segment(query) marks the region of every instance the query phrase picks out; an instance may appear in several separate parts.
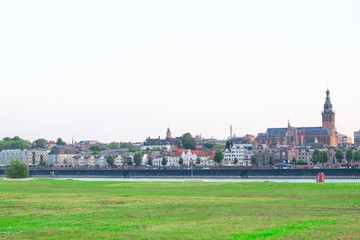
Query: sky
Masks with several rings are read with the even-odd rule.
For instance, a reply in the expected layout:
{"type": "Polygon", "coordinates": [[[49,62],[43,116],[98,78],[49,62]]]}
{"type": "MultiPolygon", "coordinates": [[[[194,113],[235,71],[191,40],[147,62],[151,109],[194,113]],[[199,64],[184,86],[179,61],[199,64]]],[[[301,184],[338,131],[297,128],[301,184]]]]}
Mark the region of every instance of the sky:
{"type": "Polygon", "coordinates": [[[293,126],[321,126],[321,114],[328,85],[336,117],[336,127],[339,132],[353,137],[353,132],[360,129],[359,93],[360,85],[360,1],[305,1],[270,1],[264,0],[246,1],[222,0],[142,1],[138,0],[124,1],[63,0],[53,1],[0,0],[0,138],[18,136],[32,141],[41,138],[52,140],[61,137],[66,141],[95,139],[103,142],[118,141],[143,141],[148,137],[165,137],[166,128],[170,127],[173,136],[179,136],[187,132],[205,137],[223,139],[228,137],[230,125],[237,136],[265,132],[267,127],[287,127],[288,119],[293,126]]]}

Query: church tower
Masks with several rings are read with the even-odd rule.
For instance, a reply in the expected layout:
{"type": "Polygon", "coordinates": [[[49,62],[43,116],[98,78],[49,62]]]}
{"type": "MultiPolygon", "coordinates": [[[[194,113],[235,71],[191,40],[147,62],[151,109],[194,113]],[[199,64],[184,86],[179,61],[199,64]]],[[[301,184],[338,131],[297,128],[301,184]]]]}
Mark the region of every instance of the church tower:
{"type": "Polygon", "coordinates": [[[170,128],[167,128],[166,137],[166,139],[169,139],[167,140],[172,139],[171,134],[170,128]]]}
{"type": "Polygon", "coordinates": [[[322,113],[322,128],[323,128],[327,129],[330,135],[330,145],[336,147],[338,146],[338,144],[335,126],[335,113],[333,110],[332,104],[330,98],[330,92],[328,89],[326,92],[326,100],[324,105],[324,109],[322,113]]]}

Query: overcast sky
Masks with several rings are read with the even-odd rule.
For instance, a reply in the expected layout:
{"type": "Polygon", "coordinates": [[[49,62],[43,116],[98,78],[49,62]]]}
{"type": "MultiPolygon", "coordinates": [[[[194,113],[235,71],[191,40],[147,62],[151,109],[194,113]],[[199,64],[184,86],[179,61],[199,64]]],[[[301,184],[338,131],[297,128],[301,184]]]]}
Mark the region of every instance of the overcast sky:
{"type": "Polygon", "coordinates": [[[360,83],[360,1],[267,1],[194,0],[188,1],[135,1],[78,1],[74,0],[48,1],[32,1],[0,0],[0,82],[1,118],[0,138],[17,135],[25,139],[34,140],[38,138],[54,139],[60,137],[69,142],[73,136],[76,140],[95,139],[106,142],[114,141],[142,141],[148,137],[165,137],[166,127],[170,127],[174,137],[187,132],[220,139],[228,137],[230,123],[237,136],[265,132],[267,127],[286,127],[288,118],[293,126],[321,126],[321,112],[324,103],[327,83],[331,92],[331,98],[336,114],[336,125],[339,132],[353,136],[353,132],[360,129],[359,93],[360,83]]]}

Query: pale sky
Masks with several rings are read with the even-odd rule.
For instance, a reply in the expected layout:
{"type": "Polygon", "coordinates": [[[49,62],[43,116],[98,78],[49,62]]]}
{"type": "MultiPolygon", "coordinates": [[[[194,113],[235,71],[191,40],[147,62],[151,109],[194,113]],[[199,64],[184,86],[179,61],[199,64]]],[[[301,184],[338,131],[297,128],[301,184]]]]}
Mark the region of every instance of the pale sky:
{"type": "Polygon", "coordinates": [[[165,136],[166,129],[169,125],[174,136],[179,136],[186,132],[222,139],[228,137],[230,123],[237,136],[265,132],[267,127],[286,127],[288,118],[293,126],[321,126],[321,112],[324,103],[327,83],[331,92],[331,98],[336,114],[336,124],[338,131],[353,137],[353,132],[360,129],[359,93],[360,81],[360,1],[286,1],[234,1],[227,0],[155,1],[93,1],[87,0],[35,1],[0,0],[0,81],[1,119],[0,138],[17,135],[28,140],[43,138],[51,140],[61,137],[66,141],[92,139],[105,142],[116,141],[142,141],[149,137],[165,136]]]}

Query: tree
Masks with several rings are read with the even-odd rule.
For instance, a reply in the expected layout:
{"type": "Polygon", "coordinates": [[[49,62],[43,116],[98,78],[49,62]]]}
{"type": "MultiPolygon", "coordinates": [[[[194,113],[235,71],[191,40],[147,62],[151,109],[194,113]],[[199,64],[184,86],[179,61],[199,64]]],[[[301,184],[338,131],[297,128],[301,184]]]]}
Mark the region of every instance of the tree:
{"type": "Polygon", "coordinates": [[[184,159],[181,157],[180,156],[178,163],[181,167],[182,166],[184,162],[184,159]]]}
{"type": "Polygon", "coordinates": [[[119,149],[119,144],[115,142],[111,142],[108,146],[108,148],[114,150],[115,149],[119,149]]]}
{"type": "Polygon", "coordinates": [[[238,160],[236,156],[234,159],[234,165],[237,165],[238,164],[238,160]]]}
{"type": "Polygon", "coordinates": [[[182,144],[184,149],[187,149],[196,150],[197,143],[195,138],[189,133],[185,133],[182,137],[182,144]]]}
{"type": "Polygon", "coordinates": [[[63,138],[58,138],[56,142],[58,146],[59,145],[66,145],[66,143],[61,139],[63,138]]]}
{"type": "Polygon", "coordinates": [[[100,151],[104,151],[109,149],[105,147],[101,147],[100,150],[100,151]]]}
{"type": "Polygon", "coordinates": [[[269,165],[272,165],[270,166],[274,165],[274,159],[273,155],[269,155],[269,165]]]}
{"type": "Polygon", "coordinates": [[[39,163],[39,166],[44,167],[46,166],[46,162],[43,160],[42,155],[39,163]]]}
{"type": "Polygon", "coordinates": [[[218,148],[220,150],[225,149],[225,146],[217,145],[213,147],[217,150],[218,148]]]}
{"type": "Polygon", "coordinates": [[[13,140],[9,137],[5,137],[4,139],[3,137],[3,141],[8,142],[8,141],[12,141],[13,140]]]}
{"type": "Polygon", "coordinates": [[[139,152],[135,154],[134,157],[134,162],[136,166],[139,166],[140,165],[142,161],[142,157],[141,152],[140,154],[139,152]]]}
{"type": "Polygon", "coordinates": [[[138,148],[137,148],[132,148],[131,147],[130,152],[138,152],[142,150],[138,148]]]}
{"type": "Polygon", "coordinates": [[[106,161],[111,168],[114,164],[114,159],[112,155],[109,155],[106,159],[106,161]]]}
{"type": "Polygon", "coordinates": [[[214,148],[214,144],[211,142],[207,142],[203,144],[203,147],[210,149],[214,148]]]}
{"type": "Polygon", "coordinates": [[[94,152],[95,151],[99,152],[100,151],[100,147],[97,145],[92,145],[92,147],[91,145],[89,149],[94,152]]]}
{"type": "Polygon", "coordinates": [[[328,152],[324,151],[320,152],[322,153],[321,162],[322,163],[327,163],[329,158],[328,156],[328,152]]]}
{"type": "Polygon", "coordinates": [[[147,163],[150,167],[151,165],[152,167],[153,163],[151,156],[149,156],[147,163]]]}
{"type": "Polygon", "coordinates": [[[28,141],[26,141],[16,136],[17,137],[12,138],[8,137],[4,138],[1,142],[0,140],[0,151],[4,150],[13,149],[21,149],[19,150],[27,149],[29,148],[29,144],[28,141]]]}
{"type": "Polygon", "coordinates": [[[344,158],[343,153],[341,149],[338,149],[336,152],[335,157],[337,161],[337,162],[341,163],[344,158]]]}
{"type": "Polygon", "coordinates": [[[348,149],[346,152],[346,160],[348,163],[352,163],[351,162],[353,159],[353,150],[352,149],[348,149]]]}
{"type": "Polygon", "coordinates": [[[21,162],[17,159],[12,159],[10,165],[6,170],[6,176],[9,178],[27,178],[29,175],[29,169],[28,167],[25,163],[21,162]]]}
{"type": "Polygon", "coordinates": [[[298,165],[306,165],[306,163],[304,159],[299,159],[297,162],[298,165]]]}
{"type": "Polygon", "coordinates": [[[319,163],[319,161],[320,163],[322,159],[322,155],[320,151],[318,150],[320,149],[315,149],[313,154],[312,157],[312,162],[315,164],[319,163]]]}
{"type": "Polygon", "coordinates": [[[131,147],[129,143],[128,143],[125,142],[121,144],[119,148],[121,149],[126,148],[131,149],[131,147]]]}
{"type": "Polygon", "coordinates": [[[180,150],[182,147],[182,143],[178,138],[177,140],[176,138],[175,143],[178,147],[180,150]]]}
{"type": "Polygon", "coordinates": [[[21,140],[22,139],[18,136],[14,136],[12,140],[15,141],[21,140]]]}
{"type": "Polygon", "coordinates": [[[297,162],[296,158],[294,156],[291,162],[292,164],[296,164],[297,162]]]}
{"type": "Polygon", "coordinates": [[[215,153],[214,160],[216,163],[220,164],[224,157],[224,155],[222,151],[218,149],[217,149],[215,153]]]}
{"type": "Polygon", "coordinates": [[[358,151],[355,151],[354,156],[354,161],[359,162],[360,160],[360,150],[356,150],[358,151]]]}
{"type": "Polygon", "coordinates": [[[48,143],[48,141],[44,139],[39,139],[35,140],[32,144],[32,147],[35,148],[45,148],[45,147],[48,143]]]}
{"type": "Polygon", "coordinates": [[[65,166],[67,163],[68,163],[66,157],[63,162],[65,166]]]}
{"type": "Polygon", "coordinates": [[[164,156],[162,159],[162,165],[165,166],[167,164],[167,160],[164,156]]]}
{"type": "Polygon", "coordinates": [[[200,165],[201,161],[201,158],[197,158],[196,163],[198,165],[200,165]]]}
{"type": "Polygon", "coordinates": [[[253,154],[251,157],[251,163],[252,165],[256,165],[257,164],[257,160],[255,156],[253,154]]]}
{"type": "Polygon", "coordinates": [[[226,148],[229,149],[233,146],[233,141],[231,140],[227,140],[226,143],[226,148]]]}

